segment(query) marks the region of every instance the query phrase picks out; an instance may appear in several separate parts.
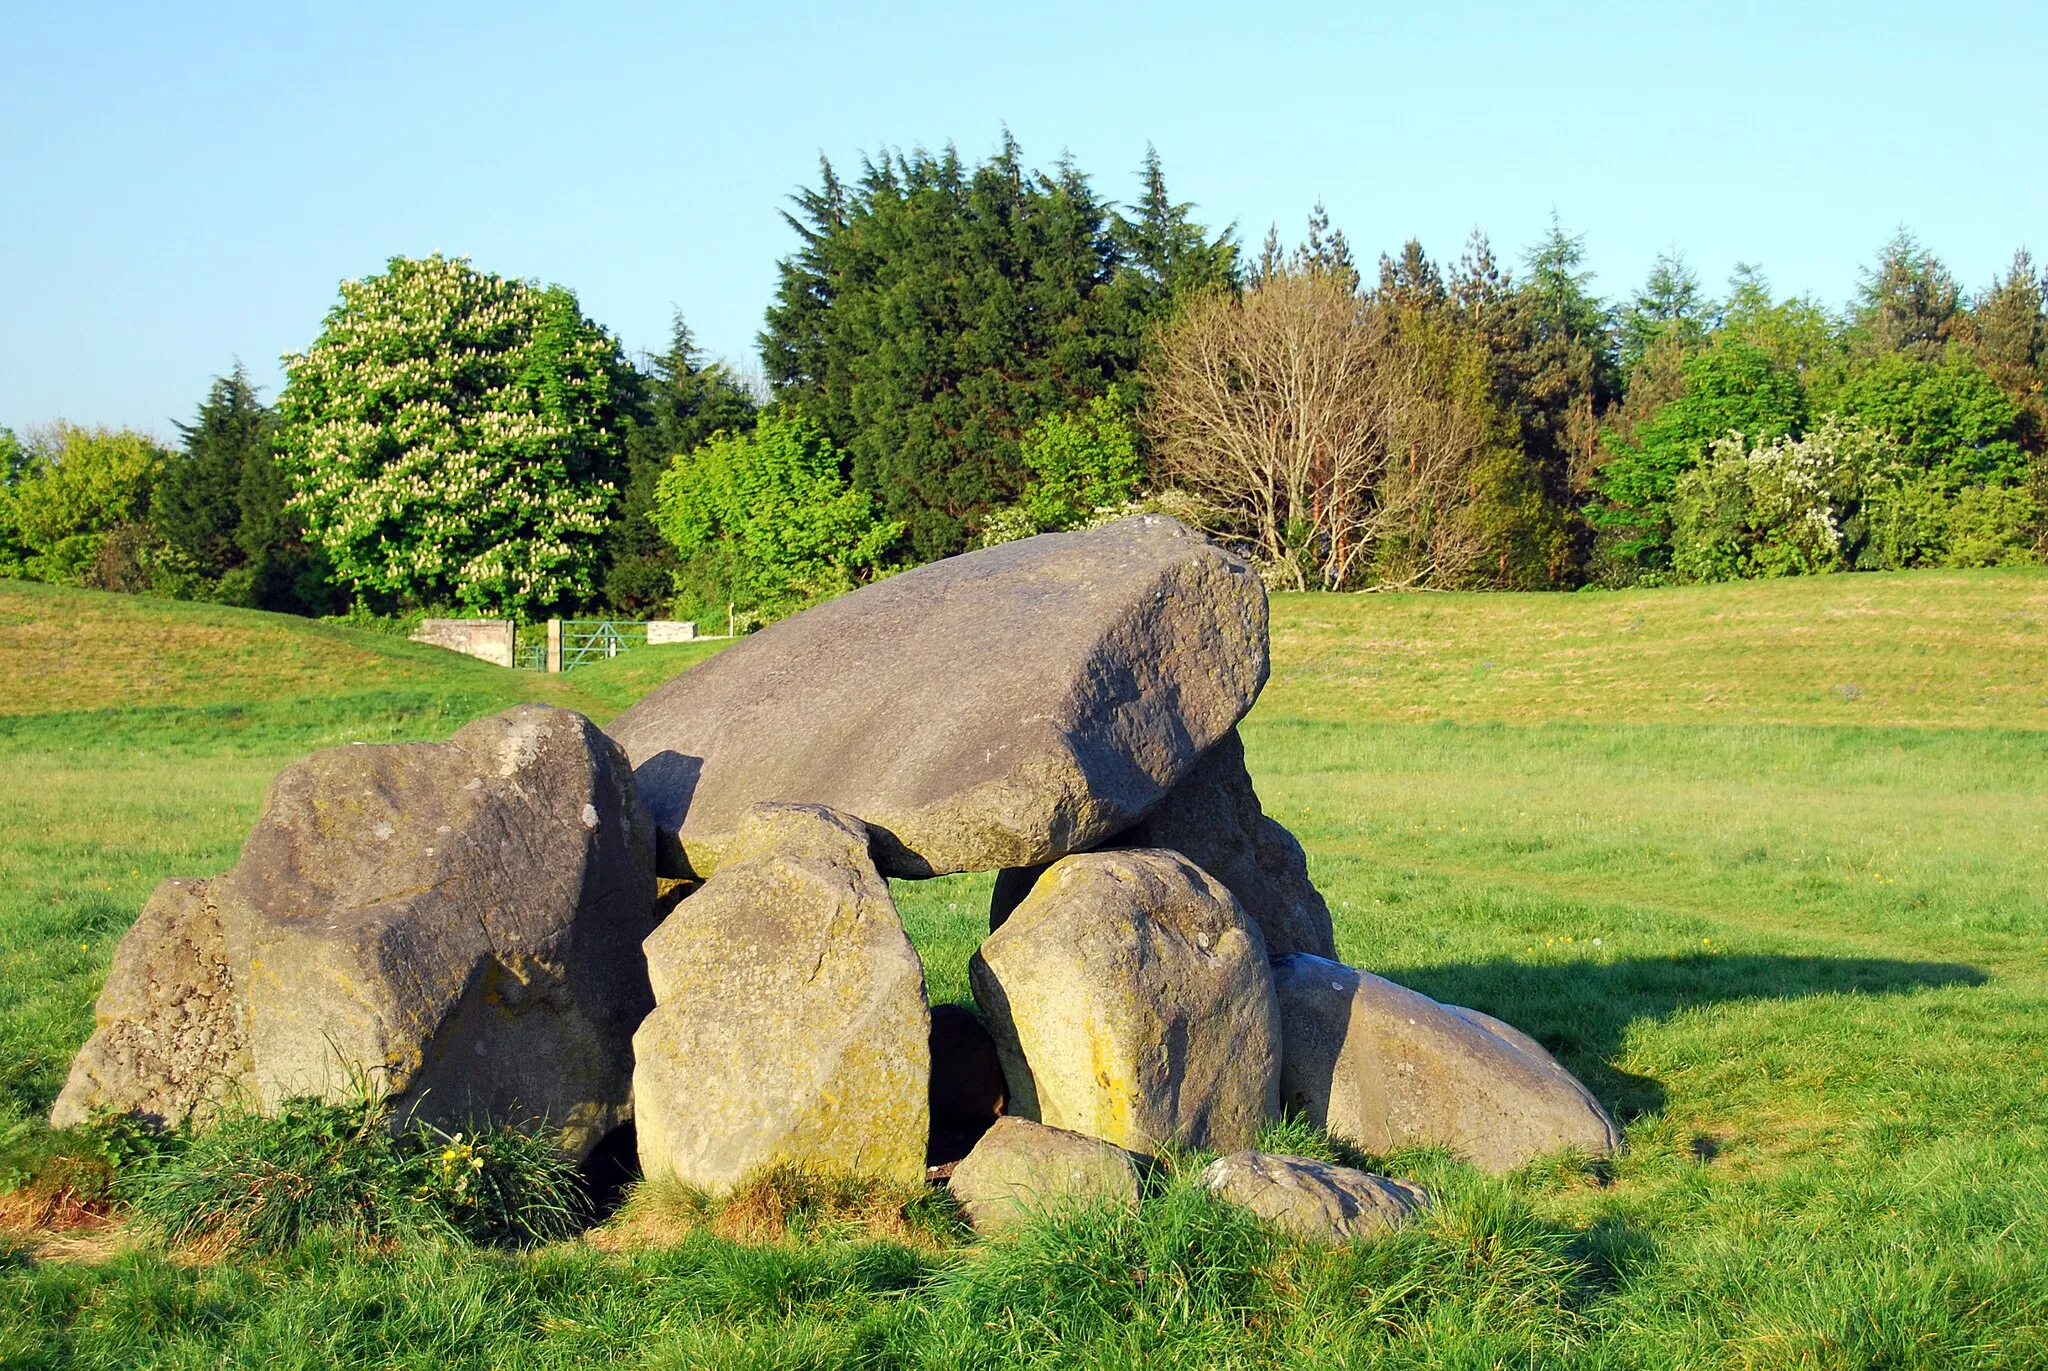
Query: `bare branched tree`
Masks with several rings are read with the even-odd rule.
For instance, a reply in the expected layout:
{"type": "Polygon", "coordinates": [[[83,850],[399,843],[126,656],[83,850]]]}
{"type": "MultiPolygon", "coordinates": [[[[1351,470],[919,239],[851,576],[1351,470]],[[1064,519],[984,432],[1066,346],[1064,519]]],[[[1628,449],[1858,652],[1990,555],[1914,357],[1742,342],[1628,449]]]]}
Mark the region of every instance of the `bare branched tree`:
{"type": "Polygon", "coordinates": [[[1154,382],[1153,419],[1165,476],[1199,506],[1213,528],[1240,541],[1279,584],[1293,588],[1464,583],[1486,552],[1483,531],[1472,515],[1472,472],[1490,448],[1482,384],[1459,386],[1459,368],[1485,364],[1449,324],[1414,308],[1357,296],[1346,276],[1312,267],[1277,271],[1240,297],[1220,294],[1194,303],[1163,336],[1154,382]]]}
{"type": "Polygon", "coordinates": [[[1371,461],[1366,406],[1371,358],[1358,300],[1345,281],[1331,272],[1279,270],[1242,297],[1219,293],[1193,303],[1164,337],[1153,410],[1169,479],[1208,510],[1218,526],[1236,534],[1288,584],[1306,589],[1308,572],[1299,554],[1311,538],[1315,512],[1328,505],[1337,474],[1354,472],[1371,461]]]}

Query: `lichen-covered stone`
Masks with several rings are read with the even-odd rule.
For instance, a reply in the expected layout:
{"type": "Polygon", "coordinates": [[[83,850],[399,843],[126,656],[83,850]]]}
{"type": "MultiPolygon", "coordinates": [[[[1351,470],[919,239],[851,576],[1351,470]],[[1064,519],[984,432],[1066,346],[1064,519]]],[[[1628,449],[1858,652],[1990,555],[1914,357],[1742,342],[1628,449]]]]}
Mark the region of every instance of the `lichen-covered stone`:
{"type": "MultiPolygon", "coordinates": [[[[1150,813],[1112,840],[1116,846],[1167,849],[1181,853],[1228,888],[1261,929],[1270,958],[1301,952],[1334,958],[1336,952],[1332,920],[1326,903],[1310,880],[1302,846],[1284,826],[1265,815],[1245,763],[1243,745],[1235,728],[1214,745],[1150,813]]],[[[991,910],[991,927],[998,927],[1034,884],[1040,868],[1004,871],[998,878],[991,910]]]]}
{"type": "Polygon", "coordinates": [[[1331,1133],[1375,1154],[1411,1145],[1443,1145],[1486,1170],[1507,1171],[1543,1154],[1571,1146],[1596,1156],[1618,1151],[1621,1137],[1607,1113],[1587,1089],[1526,1034],[1479,1012],[1446,1005],[1380,977],[1319,957],[1296,955],[1274,963],[1282,1032],[1282,1094],[1288,1106],[1331,1133]]]}
{"type": "Polygon", "coordinates": [[[209,902],[207,881],[175,877],[160,883],[118,948],[95,1011],[96,1031],[77,1056],[51,1114],[53,1127],[83,1124],[92,1108],[135,1114],[164,1127],[177,1125],[247,1088],[253,1067],[217,914],[209,902]]]}
{"type": "Polygon", "coordinates": [[[634,1037],[636,1126],[643,1171],[716,1192],[728,1189],[750,1171],[780,1162],[902,1181],[923,1179],[929,1126],[929,1020],[921,962],[903,930],[886,883],[870,860],[868,835],[860,821],[821,806],[761,804],[745,814],[717,872],[674,911],[644,945],[657,1006],[634,1037]]]}
{"type": "Polygon", "coordinates": [[[423,1116],[457,1128],[476,1118],[552,1124],[564,1146],[580,1154],[630,1115],[630,1034],[652,1003],[637,945],[652,925],[654,836],[621,751],[580,714],[529,704],[467,726],[446,743],[343,747],[316,754],[280,773],[234,870],[218,878],[162,891],[119,950],[97,1032],[81,1055],[59,1110],[65,1119],[100,1104],[160,1114],[198,1102],[191,1088],[151,1093],[150,1079],[171,1056],[230,1061],[232,1081],[250,1103],[268,1109],[290,1095],[343,1097],[365,1088],[388,1094],[401,1117],[423,1116]]]}
{"type": "Polygon", "coordinates": [[[621,715],[609,729],[634,759],[642,792],[663,836],[663,874],[709,874],[749,805],[766,800],[822,804],[861,817],[874,833],[876,858],[886,874],[909,876],[1027,866],[1095,846],[1148,812],[1248,710],[1267,676],[1267,607],[1253,569],[1167,517],[1138,515],[1089,532],[1050,534],[944,559],[855,591],[773,625],[661,687],[621,715]]]}
{"type": "Polygon", "coordinates": [[[1310,1159],[1248,1150],[1225,1156],[1210,1164],[1201,1174],[1200,1183],[1223,1198],[1308,1241],[1337,1244],[1376,1237],[1400,1225],[1430,1202],[1427,1193],[1414,1183],[1310,1159]]]}
{"type": "Polygon", "coordinates": [[[1095,1138],[1011,1116],[998,1119],[954,1171],[947,1184],[976,1230],[991,1232],[1010,1227],[1035,1213],[1067,1206],[1106,1205],[1134,1210],[1140,1201],[1141,1175],[1132,1156],[1120,1148],[1095,1138]]]}
{"type": "Polygon", "coordinates": [[[1001,928],[991,933],[969,965],[973,991],[1002,1058],[1010,1089],[1010,1112],[1147,1155],[1170,1143],[1225,1151],[1248,1146],[1277,1103],[1279,1061],[1277,1010],[1263,940],[1227,889],[1175,852],[1118,849],[1072,856],[1052,864],[1001,928]]]}

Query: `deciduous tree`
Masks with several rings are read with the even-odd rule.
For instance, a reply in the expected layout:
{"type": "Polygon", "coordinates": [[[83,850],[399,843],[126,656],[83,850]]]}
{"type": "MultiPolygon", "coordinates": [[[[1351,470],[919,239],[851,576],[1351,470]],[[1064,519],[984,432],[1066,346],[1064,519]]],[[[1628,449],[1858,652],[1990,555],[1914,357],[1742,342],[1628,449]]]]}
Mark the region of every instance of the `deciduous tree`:
{"type": "Polygon", "coordinates": [[[288,382],[280,401],[280,460],[293,489],[292,503],[344,582],[360,595],[386,603],[459,606],[473,612],[532,614],[583,603],[592,596],[601,540],[622,473],[625,363],[613,338],[583,316],[572,293],[477,271],[465,259],[394,257],[383,274],[345,283],[319,337],[306,351],[285,357],[288,382]]]}
{"type": "Polygon", "coordinates": [[[699,612],[731,603],[773,617],[853,587],[877,575],[904,531],[902,522],[882,519],[871,496],[849,484],[841,470],[841,456],[817,427],[802,417],[771,413],[748,434],[721,431],[692,452],[676,456],[657,484],[653,520],[686,564],[695,563],[706,599],[699,612]]]}

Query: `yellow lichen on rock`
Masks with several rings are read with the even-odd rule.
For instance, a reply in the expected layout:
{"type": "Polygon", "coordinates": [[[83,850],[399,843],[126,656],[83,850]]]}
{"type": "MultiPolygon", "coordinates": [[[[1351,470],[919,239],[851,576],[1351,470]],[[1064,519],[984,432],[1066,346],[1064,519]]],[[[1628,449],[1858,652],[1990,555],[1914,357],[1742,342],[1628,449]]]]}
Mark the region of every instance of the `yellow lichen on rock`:
{"type": "Polygon", "coordinates": [[[681,903],[645,945],[657,1006],[635,1036],[635,1104],[643,1172],[721,1193],[758,1168],[783,1162],[902,1181],[922,1180],[929,1129],[929,1025],[921,962],[903,930],[887,886],[868,857],[868,835],[859,821],[818,806],[761,805],[744,817],[714,876],[681,903]]]}

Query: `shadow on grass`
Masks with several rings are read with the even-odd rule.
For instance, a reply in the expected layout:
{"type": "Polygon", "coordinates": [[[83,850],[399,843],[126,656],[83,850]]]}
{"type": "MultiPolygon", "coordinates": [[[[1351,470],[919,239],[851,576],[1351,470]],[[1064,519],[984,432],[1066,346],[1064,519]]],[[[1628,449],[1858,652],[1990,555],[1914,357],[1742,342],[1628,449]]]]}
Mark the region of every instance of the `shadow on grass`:
{"type": "Polygon", "coordinates": [[[1541,1041],[1623,1121],[1662,1110],[1666,1094],[1659,1082],[1614,1068],[1627,1027],[1638,1020],[1660,1019],[1690,1007],[1746,1000],[1788,1000],[1833,994],[1880,995],[1951,986],[1976,986],[1988,979],[1982,971],[1964,964],[1851,957],[1718,954],[1533,965],[1509,960],[1449,964],[1400,970],[1389,977],[1439,1001],[1475,1008],[1511,1023],[1541,1041]]]}

